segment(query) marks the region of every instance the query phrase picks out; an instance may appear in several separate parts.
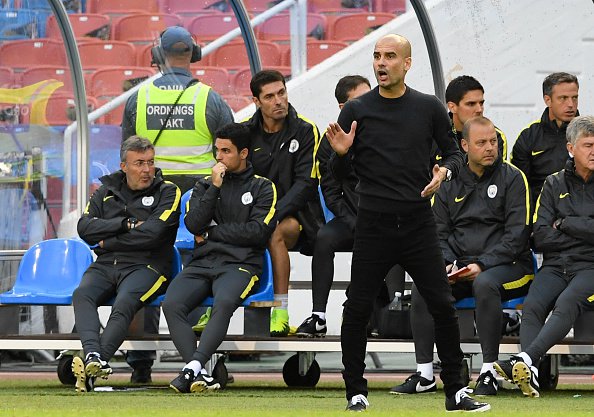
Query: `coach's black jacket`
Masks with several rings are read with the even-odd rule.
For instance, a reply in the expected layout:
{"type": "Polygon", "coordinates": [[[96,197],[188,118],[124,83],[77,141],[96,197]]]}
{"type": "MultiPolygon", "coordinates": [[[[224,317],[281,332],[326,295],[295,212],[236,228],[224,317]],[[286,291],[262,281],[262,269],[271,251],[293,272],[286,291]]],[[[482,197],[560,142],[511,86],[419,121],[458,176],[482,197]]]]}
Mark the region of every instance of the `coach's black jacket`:
{"type": "Polygon", "coordinates": [[[565,169],[547,177],[537,204],[534,219],[534,241],[537,250],[543,253],[543,266],[555,266],[566,272],[575,272],[581,270],[594,268],[594,177],[590,176],[588,183],[575,173],[575,165],[573,159],[567,161],[565,169]],[[562,219],[561,225],[556,230],[552,225],[557,219],[562,219]]]}
{"type": "Polygon", "coordinates": [[[249,165],[242,173],[226,172],[221,188],[212,185],[211,176],[198,181],[194,187],[184,221],[189,231],[195,235],[208,234],[204,243],[196,244],[191,265],[214,267],[229,264],[239,264],[253,266],[252,274],[261,274],[264,251],[276,224],[272,222],[275,214],[276,200],[275,185],[266,178],[254,175],[253,168],[249,165]]]}
{"type": "Polygon", "coordinates": [[[250,147],[249,160],[252,164],[255,173],[273,181],[277,189],[278,199],[276,209],[275,222],[280,221],[289,215],[296,216],[303,228],[304,235],[300,239],[301,244],[308,246],[301,251],[306,254],[311,254],[318,229],[323,223],[323,216],[317,192],[318,180],[315,162],[315,153],[319,140],[319,132],[316,125],[311,121],[298,114],[294,108],[289,104],[288,114],[285,120],[283,128],[274,143],[264,138],[262,115],[260,109],[248,120],[244,122],[250,129],[252,136],[250,147]]]}
{"type": "Polygon", "coordinates": [[[443,182],[434,199],[433,209],[435,214],[441,248],[447,264],[456,260],[463,265],[477,263],[484,270],[500,265],[518,262],[525,266],[527,273],[532,273],[533,269],[529,246],[530,225],[529,190],[524,174],[517,168],[499,158],[494,165],[487,169],[480,179],[465,165],[461,170],[458,177],[450,182],[443,182]]]}
{"type": "Polygon", "coordinates": [[[97,247],[93,250],[98,255],[97,263],[124,264],[137,263],[149,265],[166,276],[170,276],[173,247],[179,223],[181,193],[178,187],[172,183],[162,179],[161,170],[157,168],[155,178],[151,186],[145,190],[133,191],[126,186],[126,174],[122,170],[99,178],[103,185],[93,194],[77,226],[79,236],[90,245],[94,245],[103,239],[103,248],[97,247]],[[132,216],[145,223],[128,231],[127,221],[132,216]]]}
{"type": "Polygon", "coordinates": [[[569,156],[566,146],[567,142],[566,135],[567,122],[558,127],[556,121],[549,119],[549,109],[546,107],[540,119],[533,122],[521,131],[514,145],[510,161],[525,173],[531,189],[532,201],[536,201],[547,176],[563,169],[569,156]]]}

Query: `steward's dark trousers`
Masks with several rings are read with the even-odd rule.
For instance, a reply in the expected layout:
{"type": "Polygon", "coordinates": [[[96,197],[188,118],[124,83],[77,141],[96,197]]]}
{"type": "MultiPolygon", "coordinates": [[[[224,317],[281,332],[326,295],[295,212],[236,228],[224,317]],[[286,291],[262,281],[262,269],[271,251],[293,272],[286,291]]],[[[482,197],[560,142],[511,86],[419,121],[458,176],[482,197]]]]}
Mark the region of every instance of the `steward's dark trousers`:
{"type": "Polygon", "coordinates": [[[213,268],[194,266],[190,264],[174,279],[167,292],[163,308],[173,342],[186,363],[196,359],[204,366],[216,351],[226,335],[230,320],[234,312],[249,294],[258,279],[246,266],[238,265],[229,265],[213,268]],[[212,294],[214,300],[210,318],[201,336],[198,348],[196,348],[197,339],[188,320],[189,313],[212,294]]]}
{"type": "MultiPolygon", "coordinates": [[[[502,329],[502,317],[501,302],[526,295],[533,278],[532,274],[526,275],[526,267],[517,264],[500,265],[489,269],[479,274],[474,281],[460,281],[452,285],[452,292],[456,301],[469,297],[476,297],[476,325],[483,356],[483,362],[495,362],[498,358],[501,333],[497,329],[502,329]]],[[[427,363],[432,362],[434,340],[433,321],[426,303],[420,295],[417,289],[413,285],[411,307],[411,324],[415,346],[415,354],[417,363],[427,363]]]]}
{"type": "Polygon", "coordinates": [[[565,337],[578,317],[582,312],[594,309],[594,268],[580,271],[576,273],[565,273],[559,268],[544,266],[537,273],[524,303],[520,333],[520,339],[522,350],[526,352],[536,365],[549,349],[565,337]],[[546,320],[550,311],[552,315],[546,320]]]}
{"type": "Polygon", "coordinates": [[[98,352],[103,360],[110,360],[125,338],[130,324],[135,314],[143,305],[151,302],[158,296],[164,293],[168,284],[166,277],[148,265],[130,264],[101,264],[94,262],[86,271],[79,286],[73,293],[73,303],[75,315],[75,326],[82,344],[85,355],[91,352],[98,352]],[[105,304],[115,296],[115,298],[109,318],[102,334],[100,336],[100,322],[97,307],[105,304]]]}
{"type": "Polygon", "coordinates": [[[442,363],[441,378],[443,382],[446,396],[450,397],[463,387],[460,374],[463,354],[460,348],[460,339],[457,316],[454,306],[454,300],[445,271],[445,264],[439,247],[434,217],[429,204],[422,206],[416,205],[407,212],[389,214],[359,209],[355,234],[351,274],[351,282],[347,300],[345,304],[341,335],[344,371],[343,376],[345,381],[347,401],[357,394],[367,395],[367,381],[364,377],[366,345],[366,327],[373,309],[374,302],[388,272],[394,265],[399,264],[409,273],[427,304],[435,323],[435,338],[438,354],[442,363]]]}

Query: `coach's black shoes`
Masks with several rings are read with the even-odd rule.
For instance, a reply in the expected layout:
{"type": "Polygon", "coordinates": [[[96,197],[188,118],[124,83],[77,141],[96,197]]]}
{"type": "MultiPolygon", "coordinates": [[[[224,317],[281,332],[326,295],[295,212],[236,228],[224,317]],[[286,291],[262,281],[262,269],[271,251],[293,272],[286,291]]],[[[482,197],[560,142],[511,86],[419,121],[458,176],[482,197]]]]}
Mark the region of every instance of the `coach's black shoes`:
{"type": "Polygon", "coordinates": [[[184,368],[176,378],[172,380],[169,386],[178,393],[189,393],[191,389],[192,382],[194,381],[194,371],[188,368],[184,368]]]}
{"type": "Polygon", "coordinates": [[[366,411],[368,406],[369,406],[369,402],[366,397],[365,395],[359,394],[354,396],[353,396],[348,403],[346,409],[346,411],[355,412],[361,412],[366,411]]]}
{"type": "Polygon", "coordinates": [[[403,384],[391,388],[390,393],[393,394],[408,394],[431,393],[435,393],[437,389],[435,377],[431,380],[422,377],[420,372],[416,372],[407,378],[403,384]]]}
{"type": "Polygon", "coordinates": [[[297,329],[296,334],[299,337],[323,337],[326,335],[327,331],[326,321],[321,319],[318,315],[313,314],[305,320],[297,329]]]}
{"type": "Polygon", "coordinates": [[[491,371],[487,371],[481,374],[480,374],[474,389],[473,393],[478,396],[490,396],[497,395],[498,387],[497,381],[495,377],[491,371]]]}
{"type": "Polygon", "coordinates": [[[490,410],[491,406],[487,403],[477,402],[467,394],[473,391],[466,387],[459,390],[454,396],[450,397],[446,397],[445,404],[446,412],[484,412],[490,410]]]}
{"type": "Polygon", "coordinates": [[[87,354],[85,361],[85,371],[86,375],[95,378],[99,377],[105,379],[107,379],[109,375],[111,375],[113,371],[109,364],[106,361],[102,360],[99,354],[95,352],[90,352],[92,353],[87,354]]]}
{"type": "Polygon", "coordinates": [[[92,392],[94,389],[94,384],[95,378],[88,376],[85,371],[85,365],[82,359],[76,356],[73,359],[71,367],[73,374],[76,379],[75,386],[76,392],[81,393],[92,392]]]}

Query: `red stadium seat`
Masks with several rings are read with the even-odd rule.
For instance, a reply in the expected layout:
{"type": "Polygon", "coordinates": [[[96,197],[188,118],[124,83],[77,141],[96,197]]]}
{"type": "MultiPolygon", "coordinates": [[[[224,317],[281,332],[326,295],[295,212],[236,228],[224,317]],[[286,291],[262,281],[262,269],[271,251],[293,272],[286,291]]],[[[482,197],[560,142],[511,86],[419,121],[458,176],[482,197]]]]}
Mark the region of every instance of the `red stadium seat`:
{"type": "MultiPolygon", "coordinates": [[[[104,115],[102,119],[99,120],[95,123],[100,124],[117,125],[121,125],[125,108],[125,103],[123,103],[117,107],[104,115]]],[[[109,98],[105,98],[103,99],[98,99],[98,106],[101,107],[112,99],[109,98]]]]}
{"type": "MultiPolygon", "coordinates": [[[[237,69],[243,67],[249,66],[249,62],[247,56],[244,42],[233,42],[222,46],[214,51],[211,61],[211,66],[222,67],[229,69],[237,69]]],[[[277,66],[281,66],[281,55],[279,46],[274,43],[266,41],[258,41],[258,45],[261,61],[263,67],[277,66]]]]}
{"type": "Polygon", "coordinates": [[[89,93],[98,98],[105,97],[116,97],[135,85],[135,81],[140,78],[149,77],[155,74],[154,69],[139,67],[111,67],[98,69],[89,76],[89,93]]]}
{"type": "Polygon", "coordinates": [[[249,14],[257,14],[262,12],[270,8],[271,7],[271,3],[274,3],[270,0],[244,0],[243,2],[249,14]]]}
{"type": "Polygon", "coordinates": [[[136,66],[141,67],[151,67],[151,54],[150,50],[155,45],[151,44],[145,45],[136,45],[137,54],[136,61],[136,66]]]}
{"type": "Polygon", "coordinates": [[[154,13],[158,12],[158,4],[157,0],[87,0],[87,10],[89,13],[114,14],[120,15],[125,14],[130,14],[131,11],[140,11],[146,13],[154,13]]]}
{"type": "Polygon", "coordinates": [[[221,95],[230,94],[232,89],[231,86],[231,82],[229,74],[227,70],[223,68],[208,66],[202,66],[192,65],[191,70],[192,76],[202,82],[208,85],[221,95]]]}
{"type": "Polygon", "coordinates": [[[132,67],[136,65],[136,49],[132,43],[120,41],[95,41],[83,43],[79,45],[79,52],[83,68],[89,70],[105,66],[121,66],[132,67]]]}
{"type": "Polygon", "coordinates": [[[182,26],[182,21],[179,16],[168,14],[138,14],[121,17],[114,26],[113,34],[112,38],[117,40],[140,43],[150,42],[151,43],[160,36],[160,35],[168,26],[182,26]]]}
{"type": "MultiPolygon", "coordinates": [[[[335,41],[326,41],[308,40],[307,45],[307,68],[310,68],[318,64],[348,46],[347,42],[335,41]]],[[[283,64],[290,67],[291,61],[291,54],[289,49],[283,57],[283,64]]]]}
{"type": "Polygon", "coordinates": [[[160,9],[162,13],[182,14],[192,12],[220,12],[218,6],[222,7],[226,11],[230,10],[228,4],[221,4],[220,0],[160,0],[160,9]]]}
{"type": "Polygon", "coordinates": [[[53,79],[63,82],[64,86],[55,91],[58,92],[72,92],[73,90],[71,74],[70,69],[65,66],[39,66],[31,68],[24,71],[21,76],[21,86],[27,86],[46,80],[53,79]]]}
{"type": "Polygon", "coordinates": [[[238,22],[233,13],[218,13],[198,16],[191,20],[187,27],[188,30],[201,42],[209,42],[214,40],[234,29],[238,28],[238,22]]]}
{"type": "MultiPolygon", "coordinates": [[[[273,41],[286,41],[290,39],[290,15],[286,13],[282,13],[271,17],[256,28],[258,39],[273,41]]],[[[327,31],[327,21],[325,16],[315,13],[307,13],[307,23],[306,32],[308,36],[313,36],[319,38],[325,38],[327,31]]]]}
{"type": "MultiPolygon", "coordinates": [[[[238,70],[233,76],[233,93],[238,96],[252,96],[250,87],[250,83],[252,76],[251,71],[249,67],[245,67],[238,70]]],[[[290,79],[291,73],[291,68],[286,66],[280,66],[278,67],[265,67],[262,69],[273,69],[278,71],[282,73],[285,79],[290,79]]]]}
{"type": "Polygon", "coordinates": [[[342,0],[308,0],[308,8],[310,12],[315,13],[320,13],[320,9],[326,9],[330,8],[335,9],[340,9],[344,8],[342,5],[342,0]]]}
{"type": "Polygon", "coordinates": [[[397,15],[406,12],[406,0],[375,0],[376,7],[373,9],[379,12],[387,12],[397,14],[397,15]]]}
{"type": "MultiPolygon", "coordinates": [[[[108,16],[99,14],[69,14],[68,16],[74,32],[75,37],[80,38],[85,36],[105,39],[109,39],[111,25],[111,21],[108,16]]],[[[62,40],[62,36],[54,15],[50,15],[46,27],[46,37],[56,39],[62,40]]]]}
{"type": "Polygon", "coordinates": [[[0,65],[17,69],[21,69],[41,65],[52,65],[63,66],[67,65],[66,61],[65,52],[63,44],[54,40],[40,38],[38,39],[32,39],[12,41],[3,43],[0,47],[0,65]]]}
{"type": "MultiPolygon", "coordinates": [[[[30,123],[34,124],[63,126],[71,124],[75,120],[74,101],[72,93],[57,93],[49,97],[45,109],[45,117],[40,119],[33,116],[32,111],[23,112],[21,123],[26,124],[30,123]]],[[[97,100],[93,97],[87,96],[88,110],[89,112],[97,108],[98,108],[97,100]]],[[[41,102],[37,101],[33,106],[37,106],[41,105],[41,102]]]]}
{"type": "Polygon", "coordinates": [[[15,86],[16,82],[14,72],[11,68],[7,67],[0,67],[0,88],[12,88],[15,86]]]}
{"type": "Polygon", "coordinates": [[[387,13],[362,13],[360,14],[356,14],[341,16],[336,19],[329,31],[329,39],[344,41],[355,41],[360,39],[376,28],[396,18],[395,14],[387,13]]]}
{"type": "Polygon", "coordinates": [[[234,112],[236,112],[250,105],[253,101],[249,97],[243,96],[231,95],[222,96],[223,98],[234,112]]]}

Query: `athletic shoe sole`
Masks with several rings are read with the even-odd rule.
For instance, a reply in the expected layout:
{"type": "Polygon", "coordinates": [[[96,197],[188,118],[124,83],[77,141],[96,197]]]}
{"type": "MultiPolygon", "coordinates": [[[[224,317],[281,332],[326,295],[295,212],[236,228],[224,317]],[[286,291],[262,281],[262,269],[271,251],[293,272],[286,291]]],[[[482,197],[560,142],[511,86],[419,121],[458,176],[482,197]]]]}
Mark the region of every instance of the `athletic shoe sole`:
{"type": "Polygon", "coordinates": [[[112,373],[112,369],[111,368],[105,369],[102,368],[100,363],[98,362],[91,362],[86,365],[85,370],[87,376],[98,377],[105,379],[107,379],[110,374],[112,373]]]}
{"type": "Polygon", "coordinates": [[[326,333],[317,333],[315,334],[303,332],[299,332],[295,333],[295,335],[300,338],[324,338],[326,335],[326,333]]]}
{"type": "Polygon", "coordinates": [[[199,393],[207,391],[215,391],[220,389],[220,383],[216,383],[212,385],[208,385],[203,381],[197,381],[192,383],[190,391],[193,393],[199,393]]]}
{"type": "Polygon", "coordinates": [[[527,364],[519,362],[514,365],[512,372],[513,374],[514,381],[519,387],[522,392],[525,396],[534,398],[539,397],[539,392],[535,389],[534,389],[530,383],[532,376],[532,374],[527,364]]]}
{"type": "Polygon", "coordinates": [[[76,378],[75,387],[77,393],[87,393],[86,381],[86,377],[85,368],[83,360],[79,357],[74,357],[72,361],[71,369],[73,374],[76,378]]]}
{"type": "Polygon", "coordinates": [[[515,383],[513,376],[508,376],[499,365],[495,362],[493,365],[496,372],[507,381],[513,383],[515,383]]]}

